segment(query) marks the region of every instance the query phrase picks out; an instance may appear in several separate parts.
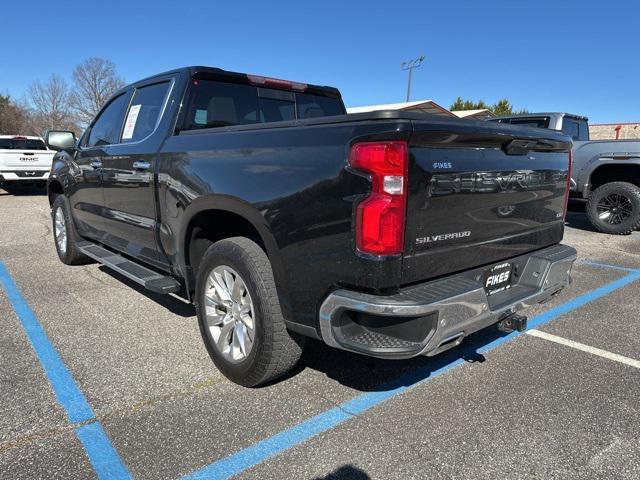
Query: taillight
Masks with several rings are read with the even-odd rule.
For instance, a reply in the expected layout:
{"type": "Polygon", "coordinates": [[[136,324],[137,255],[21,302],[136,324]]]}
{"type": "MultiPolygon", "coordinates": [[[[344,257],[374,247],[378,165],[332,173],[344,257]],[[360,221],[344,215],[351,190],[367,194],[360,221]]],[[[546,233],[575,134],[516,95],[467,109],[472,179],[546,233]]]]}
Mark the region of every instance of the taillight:
{"type": "Polygon", "coordinates": [[[371,194],[358,205],[356,215],[356,245],[359,251],[376,255],[393,255],[402,253],[404,245],[404,238],[407,192],[408,149],[406,141],[389,141],[387,142],[366,142],[354,144],[351,148],[349,159],[350,167],[370,174],[372,183],[371,194]]]}
{"type": "Polygon", "coordinates": [[[570,192],[571,181],[572,161],[572,153],[573,152],[569,151],[568,158],[568,168],[566,186],[564,198],[564,203],[563,218],[566,218],[568,207],[569,196],[570,192]]]}

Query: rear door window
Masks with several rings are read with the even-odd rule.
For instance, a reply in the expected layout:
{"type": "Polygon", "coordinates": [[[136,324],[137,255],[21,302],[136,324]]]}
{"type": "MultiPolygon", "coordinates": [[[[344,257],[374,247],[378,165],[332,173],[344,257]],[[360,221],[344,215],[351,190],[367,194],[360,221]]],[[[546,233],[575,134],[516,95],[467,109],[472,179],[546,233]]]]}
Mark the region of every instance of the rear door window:
{"type": "Polygon", "coordinates": [[[125,143],[139,141],[150,135],[155,129],[161,113],[169,88],[170,82],[162,82],[155,84],[137,88],[129,107],[126,117],[122,135],[122,142],[125,143]]]}
{"type": "Polygon", "coordinates": [[[576,123],[578,123],[579,131],[579,135],[577,140],[582,141],[588,141],[590,137],[589,138],[589,133],[588,122],[585,120],[580,120],[576,123]]]}
{"type": "Polygon", "coordinates": [[[562,132],[568,135],[574,140],[579,140],[579,129],[578,122],[572,119],[565,117],[563,120],[562,128],[562,132]]]}
{"type": "Polygon", "coordinates": [[[563,118],[562,128],[562,132],[572,137],[573,140],[580,141],[585,141],[589,140],[588,124],[586,120],[581,120],[573,118],[567,117],[563,118]]]}

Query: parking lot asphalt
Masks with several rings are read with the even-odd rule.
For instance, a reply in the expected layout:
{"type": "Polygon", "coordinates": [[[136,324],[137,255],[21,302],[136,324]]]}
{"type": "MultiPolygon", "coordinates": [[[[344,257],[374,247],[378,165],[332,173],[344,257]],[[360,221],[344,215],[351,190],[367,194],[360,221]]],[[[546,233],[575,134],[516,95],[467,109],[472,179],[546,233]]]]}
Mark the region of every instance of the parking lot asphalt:
{"type": "Polygon", "coordinates": [[[227,381],[215,368],[202,345],[193,307],[174,297],[150,294],[96,264],[69,268],[58,261],[53,244],[48,204],[42,191],[25,188],[0,193],[0,479],[61,478],[176,478],[321,479],[603,478],[640,479],[640,367],[640,278],[640,232],[622,238],[592,232],[579,203],[572,205],[564,242],[579,250],[572,287],[547,303],[526,311],[535,330],[556,336],[505,335],[489,329],[469,337],[461,346],[437,357],[397,361],[383,361],[338,351],[312,341],[294,375],[261,389],[245,389],[227,381]],[[549,339],[571,340],[601,351],[585,351],[549,339]],[[83,417],[82,401],[90,412],[83,417]]]}

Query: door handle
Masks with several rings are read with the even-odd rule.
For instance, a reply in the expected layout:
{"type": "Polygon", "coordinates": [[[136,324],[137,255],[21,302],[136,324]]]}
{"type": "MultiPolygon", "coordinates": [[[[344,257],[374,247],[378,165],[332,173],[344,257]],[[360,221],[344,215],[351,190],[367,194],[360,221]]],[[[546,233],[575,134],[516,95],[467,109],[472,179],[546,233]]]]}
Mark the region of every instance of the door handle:
{"type": "Polygon", "coordinates": [[[150,167],[150,163],[146,161],[137,161],[133,162],[133,168],[137,170],[148,170],[150,167]]]}
{"type": "Polygon", "coordinates": [[[95,169],[103,168],[102,167],[102,162],[99,160],[94,160],[90,161],[90,166],[95,169]]]}

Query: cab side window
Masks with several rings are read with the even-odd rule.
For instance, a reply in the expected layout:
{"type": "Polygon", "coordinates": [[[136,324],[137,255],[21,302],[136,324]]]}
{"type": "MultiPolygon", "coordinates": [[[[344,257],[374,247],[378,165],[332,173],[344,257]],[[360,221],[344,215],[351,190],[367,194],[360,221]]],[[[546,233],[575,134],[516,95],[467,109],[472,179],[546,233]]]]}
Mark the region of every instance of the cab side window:
{"type": "Polygon", "coordinates": [[[92,126],[85,147],[103,146],[120,143],[120,134],[121,134],[125,111],[129,103],[131,96],[131,92],[127,92],[113,99],[101,113],[94,122],[92,126]]]}
{"type": "Polygon", "coordinates": [[[122,136],[122,143],[139,141],[145,138],[154,131],[161,113],[170,84],[169,82],[162,82],[136,89],[133,99],[130,104],[126,118],[122,136]]]}
{"type": "Polygon", "coordinates": [[[586,120],[580,120],[564,117],[563,120],[562,129],[563,133],[571,136],[573,140],[580,141],[589,141],[589,136],[588,125],[586,120]]]}
{"type": "Polygon", "coordinates": [[[587,121],[583,120],[582,120],[578,122],[579,128],[579,133],[578,140],[583,141],[587,141],[590,139],[589,134],[589,130],[587,121]]]}
{"type": "Polygon", "coordinates": [[[562,132],[572,137],[573,140],[579,140],[579,129],[578,124],[575,120],[569,119],[565,117],[563,120],[562,128],[562,132]]]}

